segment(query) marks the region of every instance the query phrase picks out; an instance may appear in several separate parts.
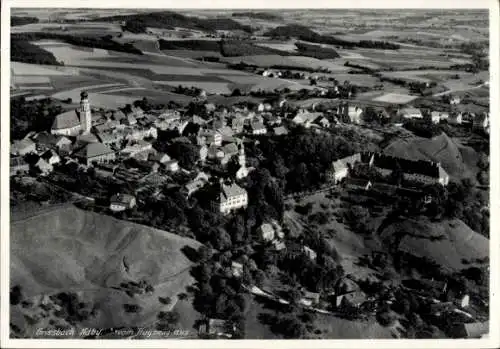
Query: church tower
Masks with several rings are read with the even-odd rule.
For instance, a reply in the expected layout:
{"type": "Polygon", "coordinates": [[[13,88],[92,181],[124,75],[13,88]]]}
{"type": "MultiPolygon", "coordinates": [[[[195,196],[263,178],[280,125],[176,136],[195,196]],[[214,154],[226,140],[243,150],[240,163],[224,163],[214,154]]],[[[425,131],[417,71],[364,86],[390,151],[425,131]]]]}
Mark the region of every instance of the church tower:
{"type": "Polygon", "coordinates": [[[236,178],[238,179],[242,179],[248,176],[249,171],[247,167],[246,166],[246,159],[244,147],[244,141],[240,141],[240,145],[238,158],[239,168],[236,173],[236,178]]]}
{"type": "Polygon", "coordinates": [[[242,140],[240,143],[239,155],[238,158],[238,162],[241,167],[246,167],[246,157],[244,148],[244,144],[242,140]]]}
{"type": "Polygon", "coordinates": [[[84,134],[88,134],[90,131],[92,124],[92,122],[90,106],[88,99],[88,95],[86,91],[82,91],[81,93],[80,110],[80,120],[82,132],[84,134]]]}

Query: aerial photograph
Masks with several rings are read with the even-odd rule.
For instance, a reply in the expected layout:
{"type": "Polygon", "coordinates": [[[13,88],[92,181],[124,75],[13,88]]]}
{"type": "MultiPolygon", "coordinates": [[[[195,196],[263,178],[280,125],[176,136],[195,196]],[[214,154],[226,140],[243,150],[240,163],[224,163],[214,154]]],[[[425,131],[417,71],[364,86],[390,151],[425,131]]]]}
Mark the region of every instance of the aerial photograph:
{"type": "Polygon", "coordinates": [[[490,126],[489,9],[252,9],[10,8],[10,193],[9,328],[9,339],[135,339],[139,340],[248,339],[477,339],[490,337],[490,126]]]}

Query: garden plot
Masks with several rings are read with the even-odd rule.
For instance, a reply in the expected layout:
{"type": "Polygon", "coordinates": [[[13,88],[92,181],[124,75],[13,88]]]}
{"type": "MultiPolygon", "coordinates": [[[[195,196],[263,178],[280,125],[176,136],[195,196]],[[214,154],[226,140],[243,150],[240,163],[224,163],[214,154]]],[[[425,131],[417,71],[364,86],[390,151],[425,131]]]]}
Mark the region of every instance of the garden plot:
{"type": "Polygon", "coordinates": [[[406,104],[417,98],[417,96],[406,95],[402,94],[392,93],[388,93],[373,99],[374,102],[384,102],[394,104],[406,104]]]}

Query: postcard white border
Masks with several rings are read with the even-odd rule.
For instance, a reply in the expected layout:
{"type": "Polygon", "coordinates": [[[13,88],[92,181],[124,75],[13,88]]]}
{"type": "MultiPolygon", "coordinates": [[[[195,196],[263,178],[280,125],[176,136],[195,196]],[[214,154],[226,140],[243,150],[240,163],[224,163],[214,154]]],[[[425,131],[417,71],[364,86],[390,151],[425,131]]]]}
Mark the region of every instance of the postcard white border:
{"type": "Polygon", "coordinates": [[[289,1],[277,0],[246,0],[242,1],[214,0],[190,0],[176,1],[146,0],[139,3],[135,0],[109,0],[105,2],[97,0],[78,1],[74,0],[19,0],[15,1],[3,0],[1,6],[1,129],[1,202],[0,210],[1,226],[1,316],[0,347],[5,348],[137,348],[260,348],[264,347],[281,348],[301,348],[305,347],[322,348],[401,348],[405,347],[418,348],[500,348],[499,330],[500,326],[498,313],[500,309],[498,289],[500,239],[498,235],[500,207],[500,185],[499,181],[500,165],[499,113],[500,109],[499,68],[499,32],[499,5],[497,0],[422,0],[418,1],[398,0],[375,1],[371,0],[352,0],[348,1],[330,0],[289,1]],[[490,224],[491,228],[490,241],[490,316],[490,334],[487,339],[469,340],[325,340],[258,340],[224,341],[191,340],[67,340],[9,339],[9,192],[9,147],[10,57],[9,50],[10,38],[10,11],[11,7],[94,8],[136,8],[203,9],[226,8],[230,9],[333,8],[424,8],[429,9],[476,8],[490,8],[490,83],[491,137],[490,166],[491,170],[490,183],[490,224]]]}

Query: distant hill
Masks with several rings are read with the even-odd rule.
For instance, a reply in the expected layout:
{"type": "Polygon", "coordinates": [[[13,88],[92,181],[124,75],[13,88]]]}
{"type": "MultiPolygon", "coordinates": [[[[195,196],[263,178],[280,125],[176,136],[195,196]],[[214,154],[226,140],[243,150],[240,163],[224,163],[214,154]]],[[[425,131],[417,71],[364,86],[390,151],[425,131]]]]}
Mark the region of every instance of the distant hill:
{"type": "Polygon", "coordinates": [[[267,20],[283,20],[283,17],[279,15],[273,13],[267,12],[235,12],[237,13],[232,13],[232,17],[245,17],[258,19],[267,20]]]}
{"type": "Polygon", "coordinates": [[[296,38],[300,40],[316,43],[326,44],[347,47],[377,48],[380,49],[400,49],[399,45],[383,41],[376,41],[362,40],[357,42],[344,40],[332,36],[322,35],[315,32],[306,26],[295,24],[291,24],[289,25],[279,26],[270,30],[264,34],[264,36],[284,38],[282,37],[291,38],[296,38]]]}
{"type": "Polygon", "coordinates": [[[11,27],[18,26],[34,23],[38,23],[39,21],[39,19],[35,17],[27,17],[15,16],[11,16],[11,27]]]}
{"type": "MultiPolygon", "coordinates": [[[[83,301],[97,307],[97,317],[76,325],[107,328],[125,326],[137,326],[146,325],[155,319],[158,311],[162,309],[162,304],[158,302],[158,297],[169,297],[175,301],[178,294],[185,291],[185,287],[194,281],[189,273],[192,262],[180,251],[185,245],[196,249],[201,245],[196,241],[163,231],[117,219],[108,216],[82,210],[72,206],[64,206],[48,210],[30,218],[12,222],[10,236],[11,254],[10,285],[21,285],[23,296],[33,302],[43,294],[54,294],[58,292],[75,292],[83,301]],[[119,289],[120,283],[145,280],[155,288],[153,294],[129,296],[124,291],[119,289]],[[140,305],[143,310],[136,313],[126,313],[123,308],[125,303],[140,305]]],[[[24,315],[35,310],[18,306],[12,306],[11,313],[17,327],[22,329],[29,335],[31,329],[38,327],[51,327],[47,322],[51,317],[43,318],[33,324],[25,321],[24,315]]]]}
{"type": "Polygon", "coordinates": [[[461,148],[464,148],[444,133],[440,135],[432,138],[413,137],[409,138],[398,138],[382,150],[384,154],[416,160],[428,160],[436,162],[440,162],[442,166],[448,174],[456,179],[469,178],[475,178],[476,174],[467,163],[462,156],[461,148]]]}
{"type": "Polygon", "coordinates": [[[207,31],[212,32],[218,30],[242,30],[246,32],[252,32],[251,27],[241,24],[234,20],[229,18],[207,18],[207,19],[182,15],[178,13],[169,11],[165,11],[161,12],[157,12],[126,15],[119,15],[99,18],[94,21],[126,21],[128,25],[136,28],[141,27],[152,27],[170,29],[177,27],[207,31]],[[140,25],[134,24],[134,22],[140,23],[140,25]]]}
{"type": "Polygon", "coordinates": [[[435,262],[444,268],[450,271],[458,271],[464,268],[471,267],[477,261],[489,256],[489,239],[470,229],[465,223],[458,219],[446,220],[439,222],[431,222],[425,217],[418,217],[418,219],[407,219],[391,224],[381,232],[381,239],[388,245],[397,244],[397,250],[405,252],[417,257],[425,257],[435,262]]]}

